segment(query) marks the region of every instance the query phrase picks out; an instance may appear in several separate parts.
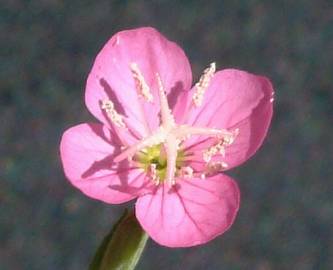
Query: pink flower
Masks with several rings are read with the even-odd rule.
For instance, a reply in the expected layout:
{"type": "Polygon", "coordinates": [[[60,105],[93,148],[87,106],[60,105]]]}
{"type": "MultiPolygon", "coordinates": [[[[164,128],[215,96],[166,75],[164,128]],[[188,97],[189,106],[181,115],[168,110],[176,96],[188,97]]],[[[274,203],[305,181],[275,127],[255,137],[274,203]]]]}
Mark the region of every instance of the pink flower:
{"type": "Polygon", "coordinates": [[[191,89],[192,79],[191,67],[182,49],[152,28],[139,28],[131,30],[119,32],[110,39],[99,53],[87,80],[85,99],[88,110],[102,123],[84,123],[68,129],[63,135],[60,148],[65,174],[72,184],[88,196],[108,203],[119,204],[138,197],[135,207],[137,219],[148,234],[159,244],[171,247],[184,247],[203,244],[226,231],[232,224],[238,211],[240,194],[236,183],[228,176],[221,172],[239,165],[253,155],[264,139],[272,117],[273,88],[268,79],[235,69],[227,69],[215,72],[215,63],[210,64],[196,84],[191,89]]]}

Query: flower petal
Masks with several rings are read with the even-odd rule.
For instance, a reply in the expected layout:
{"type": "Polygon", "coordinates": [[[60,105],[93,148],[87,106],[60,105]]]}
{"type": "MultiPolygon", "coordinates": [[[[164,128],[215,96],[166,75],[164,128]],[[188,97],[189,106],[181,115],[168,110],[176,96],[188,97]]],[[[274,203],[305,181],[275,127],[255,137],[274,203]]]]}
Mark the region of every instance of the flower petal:
{"type": "Polygon", "coordinates": [[[63,135],[60,147],[60,151],[62,162],[66,176],[72,184],[88,196],[108,203],[120,203],[128,201],[136,197],[144,191],[146,184],[143,174],[141,170],[130,167],[127,161],[119,164],[113,163],[113,157],[119,153],[120,149],[115,145],[119,145],[114,139],[113,135],[107,127],[100,124],[81,124],[68,129],[63,135]]]}
{"type": "Polygon", "coordinates": [[[160,110],[159,105],[158,86],[156,72],[160,75],[164,87],[167,92],[170,104],[174,104],[178,94],[185,89],[190,89],[192,81],[192,75],[189,62],[182,49],[173,42],[169,41],[156,30],[148,27],[133,29],[120,32],[113,36],[106,44],[100,52],[97,57],[87,81],[86,90],[86,105],[92,114],[105,124],[110,123],[101,110],[100,101],[106,99],[110,99],[114,104],[118,112],[127,118],[131,128],[143,136],[147,135],[146,121],[149,128],[153,130],[159,126],[159,119],[158,114],[160,110]],[[136,63],[150,89],[153,99],[153,103],[145,102],[138,94],[130,67],[130,63],[136,63]]]}
{"type": "Polygon", "coordinates": [[[203,180],[199,179],[179,179],[174,187],[170,188],[166,185],[162,186],[156,190],[155,194],[148,194],[138,198],[136,205],[136,215],[140,223],[146,232],[158,243],[170,247],[184,247],[193,246],[205,243],[225,232],[233,223],[239,207],[240,195],[237,184],[228,176],[220,174],[203,180]]]}
{"type": "MultiPolygon", "coordinates": [[[[213,78],[209,87],[206,92],[203,105],[197,109],[192,110],[188,121],[194,125],[226,129],[233,131],[238,129],[239,131],[233,144],[226,147],[225,159],[222,155],[215,156],[212,161],[223,161],[227,163],[229,169],[242,163],[255,153],[262,143],[266,135],[272,116],[273,108],[272,103],[274,94],[272,85],[268,79],[264,77],[255,75],[242,71],[229,69],[218,72],[213,78]]],[[[202,137],[193,139],[187,144],[187,148],[198,156],[197,162],[201,160],[202,152],[210,146],[216,143],[216,139],[206,140],[202,137]]]]}

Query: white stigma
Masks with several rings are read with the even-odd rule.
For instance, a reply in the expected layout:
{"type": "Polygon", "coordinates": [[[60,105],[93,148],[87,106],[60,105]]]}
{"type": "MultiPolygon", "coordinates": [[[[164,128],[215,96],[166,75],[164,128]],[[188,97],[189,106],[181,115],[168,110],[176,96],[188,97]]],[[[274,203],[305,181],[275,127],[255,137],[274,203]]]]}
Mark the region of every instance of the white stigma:
{"type": "Polygon", "coordinates": [[[153,102],[153,96],[150,91],[150,89],[145,80],[137,64],[135,63],[131,63],[130,66],[131,71],[134,79],[135,81],[136,88],[140,96],[141,96],[148,102],[153,102]]]}
{"type": "Polygon", "coordinates": [[[210,64],[210,67],[206,68],[203,73],[199,80],[199,82],[195,84],[196,90],[196,91],[193,96],[192,99],[195,106],[198,107],[202,105],[204,94],[209,85],[210,82],[216,70],[216,66],[215,62],[214,62],[210,64]]]}
{"type": "Polygon", "coordinates": [[[162,82],[159,74],[157,73],[156,72],[157,83],[158,81],[159,93],[160,104],[161,114],[161,123],[164,128],[169,129],[175,126],[175,121],[170,108],[169,107],[168,102],[162,82]]]}
{"type": "MultiPolygon", "coordinates": [[[[159,179],[160,175],[156,164],[153,163],[147,164],[146,171],[153,183],[157,185],[166,183],[170,186],[176,185],[176,176],[187,178],[196,177],[197,173],[196,174],[190,166],[185,166],[177,169],[177,158],[182,142],[192,136],[203,136],[214,137],[220,140],[214,145],[204,152],[204,160],[208,163],[215,154],[220,153],[224,154],[224,147],[232,144],[238,133],[238,129],[232,132],[222,129],[199,127],[184,125],[177,125],[169,105],[163,83],[160,75],[156,72],[156,80],[158,89],[160,113],[160,126],[145,137],[134,144],[124,149],[119,155],[114,158],[114,162],[119,162],[125,159],[140,161],[140,156],[135,156],[139,152],[146,152],[149,147],[160,146],[161,155],[165,155],[166,160],[165,179],[159,179]]],[[[196,85],[197,91],[194,96],[193,100],[196,106],[200,106],[203,98],[204,93],[215,71],[215,63],[213,63],[206,70],[196,85]]],[[[137,65],[133,62],[130,66],[133,76],[136,81],[137,90],[146,100],[151,102],[153,97],[148,86],[145,81],[137,65]]],[[[112,103],[107,102],[104,107],[112,119],[117,120],[119,115],[115,111],[112,103]]],[[[204,179],[206,176],[205,171],[198,176],[204,179]]],[[[221,163],[218,167],[226,167],[225,163],[221,163]]]]}
{"type": "Polygon", "coordinates": [[[123,117],[115,110],[113,102],[107,99],[105,100],[103,100],[102,103],[101,107],[106,113],[112,122],[114,124],[118,127],[120,127],[125,128],[126,126],[124,122],[123,121],[123,117]]]}

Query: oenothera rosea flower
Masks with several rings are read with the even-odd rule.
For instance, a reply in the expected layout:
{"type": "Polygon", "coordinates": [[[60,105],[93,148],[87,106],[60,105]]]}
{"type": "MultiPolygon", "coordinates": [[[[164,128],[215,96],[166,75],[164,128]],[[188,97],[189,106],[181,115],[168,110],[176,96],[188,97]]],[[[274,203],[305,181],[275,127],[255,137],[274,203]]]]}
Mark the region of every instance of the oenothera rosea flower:
{"type": "Polygon", "coordinates": [[[143,229],[159,244],[171,247],[184,247],[202,244],[225,232],[232,224],[239,208],[240,195],[237,184],[223,172],[242,163],[254,154],[263,141],[270,123],[272,114],[273,89],[270,81],[266,78],[235,69],[226,69],[216,72],[216,63],[211,63],[204,71],[196,84],[192,87],[192,76],[190,64],[182,49],[152,28],[139,28],[116,33],[105,45],[96,58],[86,83],[85,102],[89,110],[100,122],[80,124],[69,129],[64,133],[61,143],[61,156],[65,174],[72,184],[88,196],[112,204],[122,203],[137,198],[135,205],[135,214],[143,229]]]}

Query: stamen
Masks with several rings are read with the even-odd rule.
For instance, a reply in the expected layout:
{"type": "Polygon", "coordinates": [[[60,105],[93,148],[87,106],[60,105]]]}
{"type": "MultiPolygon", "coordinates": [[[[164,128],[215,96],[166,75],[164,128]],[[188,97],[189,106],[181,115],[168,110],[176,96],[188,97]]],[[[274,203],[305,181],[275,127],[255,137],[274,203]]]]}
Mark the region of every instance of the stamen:
{"type": "Polygon", "coordinates": [[[209,85],[210,81],[214,75],[214,74],[216,70],[216,65],[214,62],[210,64],[210,67],[206,68],[203,73],[199,80],[199,82],[195,84],[196,90],[196,91],[193,96],[192,99],[195,106],[198,107],[202,105],[204,94],[209,85]]]}
{"type": "Polygon", "coordinates": [[[197,127],[184,125],[180,125],[182,126],[178,126],[178,127],[174,132],[178,138],[182,139],[186,139],[190,137],[190,136],[199,135],[210,136],[225,137],[229,137],[234,136],[234,133],[228,131],[224,129],[206,128],[197,127]]]}
{"type": "Polygon", "coordinates": [[[210,147],[206,150],[203,153],[203,160],[207,163],[211,161],[212,157],[219,153],[220,154],[224,157],[225,155],[225,146],[228,146],[232,144],[237,136],[239,132],[239,129],[235,129],[234,131],[228,134],[223,135],[221,139],[214,145],[210,147]]]}
{"type": "Polygon", "coordinates": [[[120,127],[125,128],[126,126],[124,122],[123,121],[123,117],[115,110],[113,102],[110,100],[103,100],[102,103],[101,108],[105,111],[112,122],[113,123],[118,127],[120,127]]]}
{"type": "Polygon", "coordinates": [[[147,101],[149,102],[153,102],[153,96],[150,91],[150,89],[145,80],[141,72],[136,63],[131,63],[130,66],[130,68],[132,72],[133,77],[135,81],[136,87],[139,94],[141,96],[147,101]]]}
{"type": "Polygon", "coordinates": [[[155,185],[159,185],[160,181],[160,179],[157,173],[156,166],[155,162],[154,164],[153,162],[151,165],[150,163],[149,170],[149,174],[151,178],[155,185]]]}
{"type": "Polygon", "coordinates": [[[205,151],[204,151],[203,155],[203,159],[206,163],[210,162],[211,158],[217,154],[218,153],[220,153],[224,158],[225,154],[225,148],[223,144],[223,139],[216,144],[212,146],[205,151]]]}
{"type": "Polygon", "coordinates": [[[216,161],[218,162],[213,162],[208,164],[208,169],[210,173],[215,173],[221,171],[222,171],[228,168],[228,164],[226,162],[220,161],[216,161]]]}
{"type": "Polygon", "coordinates": [[[239,133],[239,128],[237,128],[234,130],[226,136],[224,134],[223,140],[224,138],[224,145],[228,146],[232,144],[238,135],[239,133]]]}
{"type": "Polygon", "coordinates": [[[189,166],[185,166],[187,167],[182,167],[180,173],[180,175],[184,177],[185,178],[192,178],[193,176],[193,169],[189,166]]]}
{"type": "Polygon", "coordinates": [[[170,129],[170,128],[175,126],[175,121],[171,111],[169,107],[168,102],[163,85],[160,77],[158,73],[156,73],[157,83],[158,81],[159,93],[160,102],[161,116],[161,123],[166,129],[170,129]]]}

